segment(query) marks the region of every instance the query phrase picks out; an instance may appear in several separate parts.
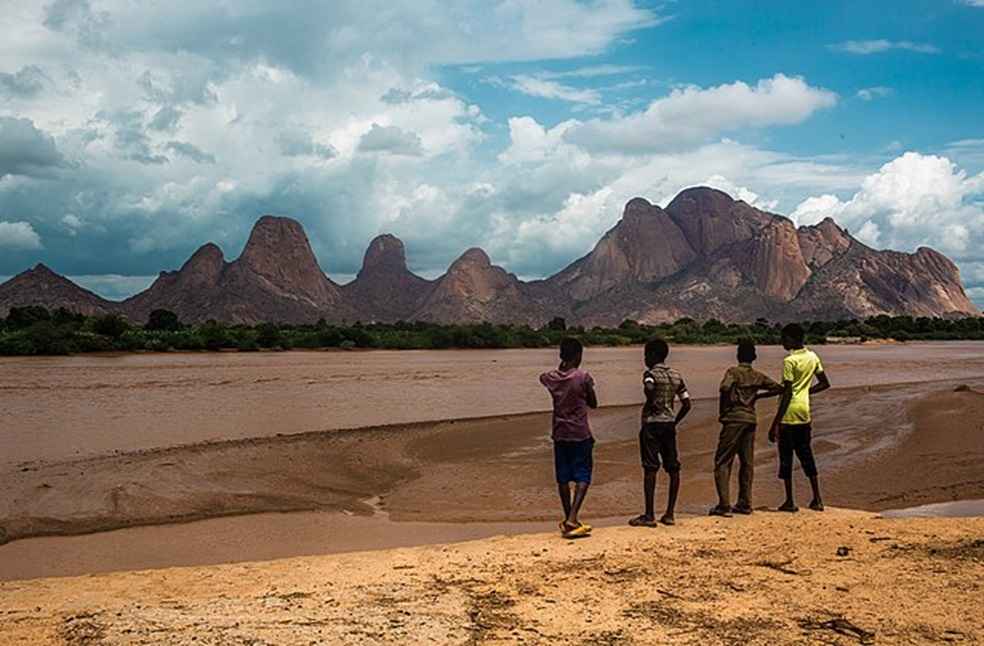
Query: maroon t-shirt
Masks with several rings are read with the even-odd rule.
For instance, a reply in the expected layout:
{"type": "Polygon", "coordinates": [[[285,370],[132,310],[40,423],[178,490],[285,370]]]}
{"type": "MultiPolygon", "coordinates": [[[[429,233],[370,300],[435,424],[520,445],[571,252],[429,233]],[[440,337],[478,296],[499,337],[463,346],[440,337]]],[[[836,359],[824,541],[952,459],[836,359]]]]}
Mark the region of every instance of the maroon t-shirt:
{"type": "Polygon", "coordinates": [[[553,401],[553,423],[552,438],[556,441],[580,441],[590,439],[592,435],[588,419],[588,411],[587,396],[588,388],[594,385],[593,379],[589,373],[578,368],[566,371],[552,370],[541,375],[539,380],[551,394],[553,401]]]}

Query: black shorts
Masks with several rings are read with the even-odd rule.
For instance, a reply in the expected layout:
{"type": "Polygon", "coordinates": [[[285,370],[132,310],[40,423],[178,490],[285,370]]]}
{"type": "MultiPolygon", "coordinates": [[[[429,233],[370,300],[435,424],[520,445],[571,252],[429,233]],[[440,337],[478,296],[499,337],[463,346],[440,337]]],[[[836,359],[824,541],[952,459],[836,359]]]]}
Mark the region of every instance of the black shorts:
{"type": "Polygon", "coordinates": [[[676,437],[676,424],[671,422],[667,423],[654,422],[644,424],[639,435],[640,452],[643,469],[655,471],[659,469],[661,465],[667,473],[674,473],[679,471],[681,466],[678,457],[676,437]]]}
{"type": "Polygon", "coordinates": [[[812,428],[810,423],[804,424],[781,424],[778,440],[779,464],[778,478],[785,480],[791,479],[793,471],[793,458],[794,454],[798,459],[805,475],[809,477],[814,477],[818,475],[818,471],[811,444],[812,440],[812,428]]]}

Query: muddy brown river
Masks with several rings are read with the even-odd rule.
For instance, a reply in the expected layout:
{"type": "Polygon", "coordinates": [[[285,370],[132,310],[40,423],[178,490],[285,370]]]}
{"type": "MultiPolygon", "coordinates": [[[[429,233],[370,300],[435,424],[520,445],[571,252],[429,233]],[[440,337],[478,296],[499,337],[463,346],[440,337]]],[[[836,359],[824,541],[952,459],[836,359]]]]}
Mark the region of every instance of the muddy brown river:
{"type": "MultiPolygon", "coordinates": [[[[450,351],[411,351],[240,353],[87,355],[44,358],[0,358],[0,463],[58,459],[227,439],[238,439],[422,421],[455,419],[549,410],[549,399],[536,377],[556,363],[554,350],[450,351]]],[[[818,347],[834,387],[955,379],[984,375],[984,342],[952,342],[818,347]]],[[[640,402],[641,348],[587,348],[584,367],[595,375],[602,405],[622,405],[640,402]]],[[[733,347],[674,347],[669,362],[683,373],[695,397],[714,397],[722,372],[735,361],[733,347]]],[[[758,368],[778,378],[783,354],[780,347],[761,347],[758,368]]]]}

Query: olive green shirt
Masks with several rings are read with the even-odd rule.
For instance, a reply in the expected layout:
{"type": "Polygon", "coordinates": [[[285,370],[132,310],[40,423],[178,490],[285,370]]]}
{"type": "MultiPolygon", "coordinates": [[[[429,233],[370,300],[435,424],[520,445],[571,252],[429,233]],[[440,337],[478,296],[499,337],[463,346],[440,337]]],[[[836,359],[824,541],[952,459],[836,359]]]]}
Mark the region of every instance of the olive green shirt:
{"type": "Polygon", "coordinates": [[[737,366],[729,368],[725,374],[720,386],[720,391],[724,396],[719,420],[723,422],[756,423],[757,419],[755,408],[756,396],[761,390],[780,389],[780,385],[764,374],[756,370],[749,363],[742,363],[737,366]]]}

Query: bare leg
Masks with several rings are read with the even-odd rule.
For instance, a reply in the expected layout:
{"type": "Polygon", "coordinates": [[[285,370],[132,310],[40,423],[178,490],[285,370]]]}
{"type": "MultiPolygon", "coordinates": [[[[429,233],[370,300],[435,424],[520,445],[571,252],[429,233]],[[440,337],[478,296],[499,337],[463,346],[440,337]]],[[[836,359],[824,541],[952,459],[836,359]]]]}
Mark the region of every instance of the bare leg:
{"type": "Polygon", "coordinates": [[[570,517],[572,504],[571,503],[571,492],[569,483],[558,483],[558,490],[562,505],[565,521],[570,517]]]}
{"type": "Polygon", "coordinates": [[[818,476],[810,476],[810,481],[813,493],[813,498],[810,504],[810,508],[816,511],[824,511],[824,506],[822,500],[818,476]]]}
{"type": "Polygon", "coordinates": [[[675,471],[669,474],[669,486],[666,512],[660,521],[666,524],[670,525],[674,524],[674,512],[680,486],[680,476],[679,471],[675,471]]]}
{"type": "Polygon", "coordinates": [[[654,519],[654,505],[657,471],[646,468],[644,478],[645,516],[650,519],[654,519]]]}
{"type": "Polygon", "coordinates": [[[568,527],[577,527],[580,523],[578,519],[578,515],[590,484],[586,482],[577,482],[575,485],[574,497],[572,506],[568,513],[567,520],[568,527]]]}
{"type": "Polygon", "coordinates": [[[794,499],[794,490],[792,477],[784,479],[784,482],[786,494],[786,499],[782,505],[778,509],[781,511],[786,511],[793,512],[798,511],[794,499]]]}

